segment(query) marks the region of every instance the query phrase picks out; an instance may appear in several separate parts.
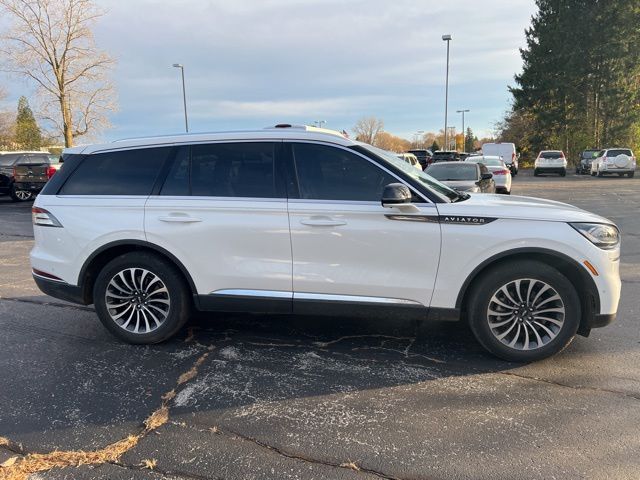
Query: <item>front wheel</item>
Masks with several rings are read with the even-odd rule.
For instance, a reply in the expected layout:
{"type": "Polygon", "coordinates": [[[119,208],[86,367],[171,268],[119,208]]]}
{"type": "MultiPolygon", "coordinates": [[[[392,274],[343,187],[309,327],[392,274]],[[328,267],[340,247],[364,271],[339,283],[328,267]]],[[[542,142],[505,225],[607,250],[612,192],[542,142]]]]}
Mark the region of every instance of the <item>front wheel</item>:
{"type": "Polygon", "coordinates": [[[11,187],[10,194],[12,201],[17,202],[22,202],[31,200],[34,196],[31,191],[16,189],[15,185],[11,187]]]}
{"type": "Polygon", "coordinates": [[[155,254],[144,252],[131,252],[117,257],[107,264],[98,275],[93,292],[93,299],[98,317],[105,327],[116,337],[128,343],[137,344],[152,344],[161,342],[170,338],[183,326],[190,316],[191,304],[188,288],[179,270],[171,264],[155,254]]]}
{"type": "Polygon", "coordinates": [[[475,284],[467,304],[468,318],[473,333],[482,346],[494,355],[509,361],[526,362],[541,360],[561,351],[570,343],[577,331],[581,314],[580,302],[575,288],[567,278],[554,268],[546,264],[534,261],[519,261],[501,265],[483,275],[475,284]]]}

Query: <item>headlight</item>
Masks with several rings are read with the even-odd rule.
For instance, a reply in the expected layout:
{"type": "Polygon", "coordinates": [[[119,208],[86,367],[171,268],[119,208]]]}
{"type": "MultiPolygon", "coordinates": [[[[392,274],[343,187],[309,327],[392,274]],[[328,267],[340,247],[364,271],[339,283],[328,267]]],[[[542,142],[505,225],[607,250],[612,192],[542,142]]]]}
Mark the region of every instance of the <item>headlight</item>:
{"type": "Polygon", "coordinates": [[[620,235],[619,231],[615,226],[607,224],[589,223],[570,223],[570,225],[592,243],[600,248],[607,250],[616,248],[620,242],[620,235]]]}

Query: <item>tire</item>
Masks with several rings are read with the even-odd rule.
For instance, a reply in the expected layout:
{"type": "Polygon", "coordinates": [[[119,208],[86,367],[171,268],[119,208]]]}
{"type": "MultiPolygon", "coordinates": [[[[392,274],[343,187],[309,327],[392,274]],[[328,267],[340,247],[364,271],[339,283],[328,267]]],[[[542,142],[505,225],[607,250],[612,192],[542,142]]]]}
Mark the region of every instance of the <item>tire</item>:
{"type": "Polygon", "coordinates": [[[560,175],[561,177],[565,177],[566,175],[566,170],[565,170],[561,172],[560,175]]]}
{"type": "Polygon", "coordinates": [[[598,169],[596,175],[599,177],[603,177],[604,175],[605,174],[598,169]]]}
{"type": "Polygon", "coordinates": [[[103,325],[117,338],[131,344],[155,344],[166,340],[176,334],[189,318],[191,313],[190,290],[179,270],[173,265],[153,253],[141,252],[130,252],[117,257],[108,263],[99,273],[93,289],[93,296],[96,312],[103,325]],[[139,293],[145,291],[149,294],[146,298],[139,293]],[[107,295],[111,301],[108,308],[107,295]]]}
{"type": "Polygon", "coordinates": [[[519,362],[533,362],[549,357],[563,350],[573,339],[579,326],[581,315],[581,304],[575,288],[567,278],[554,268],[544,263],[528,260],[524,260],[500,265],[484,274],[474,282],[467,304],[468,319],[471,329],[479,343],[492,354],[508,361],[519,362]],[[536,317],[535,313],[515,301],[521,299],[532,299],[534,307],[538,304],[538,311],[549,317],[536,317]],[[502,318],[512,313],[501,305],[509,306],[514,305],[523,314],[522,320],[512,317],[505,322],[502,318]],[[520,285],[520,298],[515,290],[516,285],[520,285]],[[528,335],[530,349],[524,349],[528,335]],[[502,291],[505,287],[511,299],[502,291]],[[489,326],[491,320],[495,327],[489,326]],[[559,300],[552,299],[557,295],[559,300]],[[499,304],[495,300],[505,303],[499,304]],[[546,285],[549,289],[543,290],[546,285]]]}
{"type": "Polygon", "coordinates": [[[32,200],[34,197],[33,193],[29,191],[15,189],[15,185],[12,185],[10,191],[10,196],[13,202],[22,202],[32,200]]]}
{"type": "Polygon", "coordinates": [[[596,172],[592,171],[591,172],[591,176],[596,176],[596,172]]]}
{"type": "Polygon", "coordinates": [[[539,171],[536,169],[534,169],[534,176],[539,176],[539,171]]]}
{"type": "Polygon", "coordinates": [[[628,178],[632,178],[634,177],[634,173],[636,172],[631,172],[627,174],[628,178]]]}

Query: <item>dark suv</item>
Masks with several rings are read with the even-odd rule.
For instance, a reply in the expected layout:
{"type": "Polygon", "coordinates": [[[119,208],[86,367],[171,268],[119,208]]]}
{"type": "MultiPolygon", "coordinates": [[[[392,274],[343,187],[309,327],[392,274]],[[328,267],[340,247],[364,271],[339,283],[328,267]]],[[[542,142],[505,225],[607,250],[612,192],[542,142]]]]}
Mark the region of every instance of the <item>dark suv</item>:
{"type": "Polygon", "coordinates": [[[432,157],[432,163],[442,162],[447,161],[461,161],[461,157],[459,152],[455,151],[436,151],[432,157]]]}
{"type": "Polygon", "coordinates": [[[0,195],[10,195],[13,201],[17,202],[31,200],[42,188],[47,181],[57,170],[60,166],[58,157],[49,154],[45,152],[12,152],[0,154],[0,195]]]}
{"type": "Polygon", "coordinates": [[[578,162],[576,166],[576,174],[589,174],[591,170],[591,164],[594,159],[598,156],[599,149],[588,149],[583,151],[580,155],[578,162]]]}

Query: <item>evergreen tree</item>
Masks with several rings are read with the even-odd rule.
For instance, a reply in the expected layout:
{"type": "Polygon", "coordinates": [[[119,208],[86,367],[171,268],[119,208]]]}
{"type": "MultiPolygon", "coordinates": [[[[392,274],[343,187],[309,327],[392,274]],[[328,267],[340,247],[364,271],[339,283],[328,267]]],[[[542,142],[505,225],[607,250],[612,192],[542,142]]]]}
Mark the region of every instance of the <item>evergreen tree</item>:
{"type": "Polygon", "coordinates": [[[41,133],[27,99],[23,96],[21,96],[18,101],[18,105],[16,123],[16,129],[15,142],[21,146],[21,148],[31,150],[40,148],[42,143],[42,138],[41,133]]]}
{"type": "Polygon", "coordinates": [[[466,130],[465,139],[464,151],[470,153],[474,151],[475,149],[474,145],[476,140],[477,140],[474,136],[472,129],[469,126],[466,130]]]}
{"type": "MultiPolygon", "coordinates": [[[[527,119],[530,135],[527,142],[532,151],[548,148],[560,148],[574,156],[582,149],[616,144],[637,147],[639,140],[635,134],[640,124],[640,56],[640,3],[636,0],[537,0],[538,12],[533,18],[531,27],[526,30],[526,48],[522,49],[523,71],[515,78],[517,86],[511,89],[514,99],[513,108],[503,123],[508,125],[511,120],[527,119]]],[[[507,141],[520,141],[514,138],[507,141]]]]}
{"type": "Polygon", "coordinates": [[[430,148],[431,152],[435,152],[441,149],[440,148],[440,147],[436,141],[434,140],[430,148]]]}

